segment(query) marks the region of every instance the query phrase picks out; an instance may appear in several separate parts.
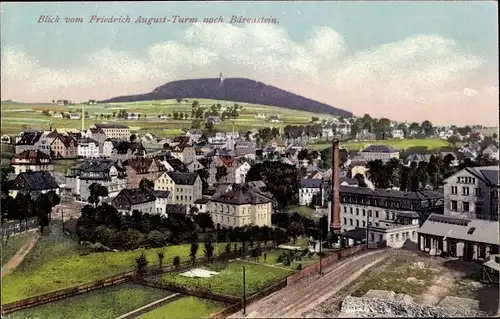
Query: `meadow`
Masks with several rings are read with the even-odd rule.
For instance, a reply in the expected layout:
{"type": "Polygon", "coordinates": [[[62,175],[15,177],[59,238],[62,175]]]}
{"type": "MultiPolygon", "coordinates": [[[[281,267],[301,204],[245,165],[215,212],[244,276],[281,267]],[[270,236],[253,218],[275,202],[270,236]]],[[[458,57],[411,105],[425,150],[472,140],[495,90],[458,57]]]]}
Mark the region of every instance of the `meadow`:
{"type": "MultiPolygon", "coordinates": [[[[129,125],[133,130],[140,131],[146,130],[162,137],[171,137],[179,134],[182,129],[190,128],[191,120],[159,120],[157,115],[178,113],[191,114],[191,104],[195,99],[202,105],[210,106],[219,103],[224,107],[232,106],[237,102],[187,98],[189,103],[179,103],[175,100],[165,100],[144,102],[116,103],[89,105],[80,104],[65,106],[53,104],[2,102],[2,134],[15,134],[24,129],[32,129],[47,130],[51,127],[61,129],[81,129],[81,120],[59,119],[44,115],[42,111],[52,111],[81,112],[83,107],[85,112],[89,112],[89,118],[84,121],[87,128],[91,123],[118,122],[129,125]],[[125,120],[114,118],[107,120],[100,117],[102,113],[104,117],[120,111],[125,110],[129,113],[138,113],[142,116],[137,120],[125,120]]],[[[321,118],[331,118],[332,116],[263,105],[238,103],[242,108],[239,117],[234,120],[235,129],[240,131],[273,126],[281,128],[286,125],[308,124],[313,116],[321,118]],[[254,118],[258,113],[263,113],[269,116],[274,115],[280,116],[282,122],[270,124],[264,119],[254,118]]],[[[216,130],[226,131],[231,130],[233,120],[214,125],[216,130]]]]}
{"type": "Polygon", "coordinates": [[[1,266],[5,265],[19,250],[23,245],[27,243],[33,234],[32,232],[28,232],[24,233],[18,234],[8,237],[10,238],[5,237],[2,239],[1,250],[1,266]]]}
{"type": "MultiPolygon", "coordinates": [[[[430,150],[438,149],[442,147],[449,147],[452,145],[445,140],[431,138],[425,139],[409,139],[399,140],[401,139],[385,140],[368,141],[358,142],[340,142],[340,148],[346,149],[350,151],[359,151],[371,145],[387,145],[392,147],[397,150],[402,150],[407,149],[411,147],[426,147],[430,150]]],[[[309,146],[310,148],[320,150],[331,147],[331,143],[318,143],[316,144],[312,144],[309,146]]]]}
{"type": "MultiPolygon", "coordinates": [[[[143,252],[148,259],[150,268],[158,266],[157,252],[161,250],[165,253],[164,266],[171,266],[174,256],[179,256],[182,262],[189,259],[190,244],[168,246],[163,248],[147,249],[140,251],[110,252],[92,253],[88,255],[82,254],[84,249],[62,232],[61,226],[55,225],[50,227],[50,234],[41,236],[36,245],[19,266],[2,279],[3,283],[2,304],[8,303],[54,291],[92,282],[104,278],[113,276],[125,272],[134,270],[136,266],[135,258],[139,257],[143,252]]],[[[225,243],[217,243],[215,254],[219,254],[225,250],[225,243]]],[[[199,248],[198,257],[203,257],[203,249],[199,248]]]]}
{"type": "Polygon", "coordinates": [[[234,296],[243,297],[242,275],[243,267],[245,267],[246,285],[246,294],[248,296],[261,290],[267,286],[294,273],[291,269],[250,262],[240,261],[233,261],[228,263],[215,263],[199,267],[208,270],[219,272],[219,274],[209,278],[192,278],[186,277],[174,272],[162,275],[160,280],[164,282],[177,284],[208,289],[212,291],[234,296]]]}
{"type": "Polygon", "coordinates": [[[206,318],[215,313],[223,309],[224,305],[213,301],[190,296],[186,296],[155,309],[138,317],[138,319],[164,319],[168,318],[183,319],[202,318],[206,318]]]}
{"type": "MultiPolygon", "coordinates": [[[[117,285],[104,288],[61,300],[48,303],[43,305],[18,311],[8,315],[6,318],[11,319],[43,319],[47,318],[56,319],[113,319],[160,299],[165,298],[173,293],[164,290],[128,283],[124,283],[117,285]]],[[[182,308],[179,312],[185,311],[182,308]]]]}

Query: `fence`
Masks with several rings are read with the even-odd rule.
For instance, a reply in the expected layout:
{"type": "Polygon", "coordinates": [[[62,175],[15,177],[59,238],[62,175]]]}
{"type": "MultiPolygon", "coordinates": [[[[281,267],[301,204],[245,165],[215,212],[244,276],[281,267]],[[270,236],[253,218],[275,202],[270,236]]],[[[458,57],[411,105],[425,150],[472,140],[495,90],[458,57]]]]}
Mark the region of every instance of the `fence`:
{"type": "Polygon", "coordinates": [[[2,305],[2,314],[4,315],[15,311],[24,309],[59,300],[98,289],[122,283],[129,280],[134,273],[130,272],[128,273],[124,273],[117,276],[107,278],[91,283],[65,289],[49,293],[2,305]]]}

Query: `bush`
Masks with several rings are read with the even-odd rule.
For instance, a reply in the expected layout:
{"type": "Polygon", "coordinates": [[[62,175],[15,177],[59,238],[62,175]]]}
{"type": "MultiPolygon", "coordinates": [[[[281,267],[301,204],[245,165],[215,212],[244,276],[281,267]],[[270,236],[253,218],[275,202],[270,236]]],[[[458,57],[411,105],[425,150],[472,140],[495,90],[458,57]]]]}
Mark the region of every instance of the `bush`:
{"type": "Polygon", "coordinates": [[[175,256],[173,260],[173,265],[175,268],[179,268],[180,264],[180,258],[179,256],[175,256]]]}
{"type": "Polygon", "coordinates": [[[300,271],[302,270],[302,264],[298,264],[296,268],[299,272],[300,271]]]}
{"type": "Polygon", "coordinates": [[[162,232],[155,230],[153,230],[149,232],[147,239],[147,244],[152,247],[156,248],[165,246],[166,242],[166,237],[162,232]]]}

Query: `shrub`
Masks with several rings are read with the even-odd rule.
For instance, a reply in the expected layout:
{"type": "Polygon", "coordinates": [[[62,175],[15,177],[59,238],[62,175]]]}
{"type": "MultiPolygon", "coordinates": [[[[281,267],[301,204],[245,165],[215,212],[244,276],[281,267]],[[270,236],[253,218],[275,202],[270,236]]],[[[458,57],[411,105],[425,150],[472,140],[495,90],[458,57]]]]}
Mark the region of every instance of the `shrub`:
{"type": "Polygon", "coordinates": [[[296,268],[299,272],[300,271],[302,270],[302,264],[298,264],[296,268]]]}

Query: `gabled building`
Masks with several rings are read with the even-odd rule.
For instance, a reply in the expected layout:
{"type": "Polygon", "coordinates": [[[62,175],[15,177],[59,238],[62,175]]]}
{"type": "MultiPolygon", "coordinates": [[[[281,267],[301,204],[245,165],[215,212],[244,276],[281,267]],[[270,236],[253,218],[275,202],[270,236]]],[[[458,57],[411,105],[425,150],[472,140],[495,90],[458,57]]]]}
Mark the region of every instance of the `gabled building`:
{"type": "Polygon", "coordinates": [[[12,184],[9,191],[9,196],[16,197],[18,193],[29,194],[32,198],[36,198],[41,194],[46,193],[50,191],[54,191],[59,195],[59,186],[56,181],[54,177],[49,172],[45,171],[32,171],[28,172],[23,172],[17,175],[12,184]]]}
{"type": "Polygon", "coordinates": [[[107,123],[105,124],[94,124],[89,128],[92,129],[99,129],[103,131],[107,138],[113,138],[124,139],[128,140],[130,135],[130,129],[128,126],[120,124],[114,123],[107,123]]]}
{"type": "Polygon", "coordinates": [[[498,221],[498,192],[499,186],[498,182],[499,174],[499,170],[498,166],[484,166],[482,167],[472,167],[466,168],[447,178],[444,182],[444,200],[445,198],[444,214],[454,217],[459,217],[471,219],[481,219],[498,221]]]}
{"type": "Polygon", "coordinates": [[[54,158],[67,158],[71,159],[73,158],[77,158],[77,148],[78,144],[76,140],[72,136],[68,135],[58,135],[53,141],[50,146],[51,146],[51,151],[53,154],[54,158]]]}
{"type": "Polygon", "coordinates": [[[195,172],[200,169],[204,169],[204,167],[196,158],[195,160],[191,162],[186,164],[187,169],[191,172],[195,172]]]}
{"type": "Polygon", "coordinates": [[[54,169],[53,161],[49,155],[39,150],[27,150],[19,154],[15,154],[11,161],[11,164],[14,169],[14,173],[17,174],[30,171],[45,171],[52,172],[54,169]]]}
{"type": "Polygon", "coordinates": [[[123,162],[123,166],[126,168],[127,180],[127,188],[132,189],[139,188],[140,183],[144,178],[153,182],[159,178],[167,169],[158,158],[134,158],[123,162]]]}
{"type": "Polygon", "coordinates": [[[360,155],[367,161],[381,160],[383,163],[388,162],[392,158],[399,159],[399,152],[393,148],[389,146],[385,145],[371,145],[366,148],[360,152],[360,155]]]}
{"type": "Polygon", "coordinates": [[[193,205],[196,200],[202,198],[202,184],[201,179],[197,173],[181,172],[164,172],[154,183],[154,190],[168,190],[172,195],[172,204],[177,204],[189,206],[193,205]]]}
{"type": "Polygon", "coordinates": [[[86,201],[90,194],[89,188],[91,184],[96,183],[100,184],[108,189],[109,197],[115,197],[122,189],[126,188],[127,183],[126,174],[126,170],[121,163],[107,160],[102,160],[90,159],[69,169],[66,175],[66,187],[71,193],[79,196],[86,201]]]}
{"type": "Polygon", "coordinates": [[[100,153],[104,152],[103,151],[103,145],[107,138],[108,138],[102,128],[91,127],[87,130],[86,135],[87,137],[93,140],[97,141],[100,147],[100,153]]]}
{"type": "Polygon", "coordinates": [[[158,214],[166,218],[168,217],[167,210],[167,204],[170,204],[171,195],[169,191],[161,191],[144,188],[136,188],[134,189],[124,189],[112,200],[111,204],[120,212],[125,215],[131,215],[134,210],[137,210],[143,213],[154,214],[158,214]]]}
{"type": "Polygon", "coordinates": [[[27,131],[22,133],[16,137],[15,148],[15,154],[21,153],[27,150],[39,150],[42,152],[50,155],[51,148],[46,136],[42,132],[38,131],[27,131]]]}
{"type": "Polygon", "coordinates": [[[301,179],[299,186],[299,205],[303,206],[311,204],[311,203],[315,194],[317,198],[317,202],[313,204],[320,206],[322,204],[321,201],[322,179],[301,179]]]}
{"type": "Polygon", "coordinates": [[[170,153],[172,157],[179,159],[181,161],[186,164],[192,162],[197,159],[196,158],[195,148],[190,144],[183,143],[172,146],[171,149],[170,153]]]}
{"type": "Polygon", "coordinates": [[[235,183],[238,184],[242,184],[246,182],[246,177],[251,168],[251,166],[248,162],[244,162],[236,166],[235,171],[235,183]]]}
{"type": "Polygon", "coordinates": [[[99,143],[96,141],[90,138],[83,138],[78,141],[77,150],[77,155],[78,157],[89,158],[99,158],[100,156],[99,147],[99,143]]]}
{"type": "Polygon", "coordinates": [[[265,226],[271,226],[271,218],[273,201],[267,197],[257,192],[253,188],[243,185],[233,184],[223,192],[217,192],[211,199],[208,205],[208,210],[211,214],[214,223],[226,227],[240,227],[248,225],[256,225],[260,227],[265,226]]]}
{"type": "Polygon", "coordinates": [[[219,156],[216,158],[217,164],[217,166],[223,166],[226,168],[226,172],[227,174],[220,180],[217,182],[234,183],[235,181],[235,176],[237,165],[234,160],[234,157],[230,156],[219,156]]]}
{"type": "Polygon", "coordinates": [[[499,149],[494,145],[490,145],[484,149],[482,153],[484,157],[493,160],[499,160],[499,149]]]}

